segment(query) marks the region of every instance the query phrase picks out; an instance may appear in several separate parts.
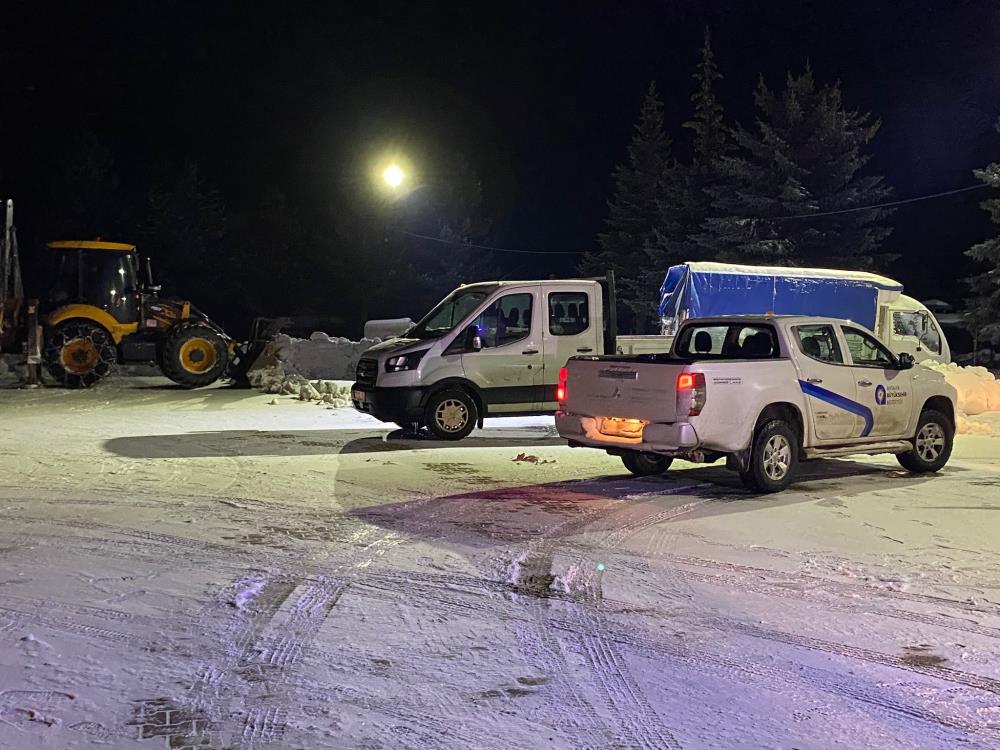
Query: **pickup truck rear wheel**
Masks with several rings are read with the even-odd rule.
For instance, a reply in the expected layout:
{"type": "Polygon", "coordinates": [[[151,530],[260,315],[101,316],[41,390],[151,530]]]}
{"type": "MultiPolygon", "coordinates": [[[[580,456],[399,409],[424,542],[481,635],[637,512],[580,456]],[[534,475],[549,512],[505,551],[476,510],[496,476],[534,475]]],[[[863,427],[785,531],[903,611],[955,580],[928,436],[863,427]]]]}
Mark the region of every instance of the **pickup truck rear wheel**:
{"type": "Polygon", "coordinates": [[[672,462],[672,458],[652,453],[642,452],[631,452],[621,456],[624,465],[628,471],[637,476],[648,476],[662,474],[668,470],[672,462]]]}
{"type": "Polygon", "coordinates": [[[430,431],[438,438],[444,440],[459,440],[469,435],[476,425],[479,418],[478,410],[474,399],[462,389],[447,389],[432,395],[426,405],[424,416],[424,422],[430,431]]]}
{"type": "Polygon", "coordinates": [[[792,480],[799,450],[798,439],[794,430],[785,422],[779,419],[773,419],[758,428],[753,440],[748,470],[739,474],[745,485],[762,493],[773,493],[781,491],[788,487],[792,480]]]}
{"type": "Polygon", "coordinates": [[[918,473],[927,473],[939,471],[948,462],[953,446],[953,431],[947,418],[938,411],[926,410],[921,414],[913,441],[914,445],[913,450],[896,455],[901,466],[911,472],[918,473]]]}

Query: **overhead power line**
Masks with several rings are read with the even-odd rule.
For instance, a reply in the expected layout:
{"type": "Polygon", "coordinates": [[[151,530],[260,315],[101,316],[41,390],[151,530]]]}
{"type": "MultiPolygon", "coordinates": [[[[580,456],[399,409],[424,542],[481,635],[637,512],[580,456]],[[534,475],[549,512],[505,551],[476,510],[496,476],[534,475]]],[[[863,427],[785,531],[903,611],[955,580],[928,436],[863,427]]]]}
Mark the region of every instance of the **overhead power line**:
{"type": "MultiPolygon", "coordinates": [[[[752,219],[756,221],[784,221],[825,217],[894,207],[929,200],[986,188],[993,186],[983,183],[946,191],[883,203],[822,212],[804,213],[795,215],[752,219]]],[[[403,230],[397,230],[400,234],[441,244],[508,253],[538,255],[583,255],[588,251],[554,251],[515,249],[469,243],[458,240],[450,240],[403,230]]]]}
{"type": "Polygon", "coordinates": [[[991,186],[984,183],[947,191],[878,204],[823,212],[806,213],[789,216],[774,217],[768,220],[781,221],[810,218],[816,218],[893,207],[916,202],[929,200],[970,191],[986,188],[991,186]]]}

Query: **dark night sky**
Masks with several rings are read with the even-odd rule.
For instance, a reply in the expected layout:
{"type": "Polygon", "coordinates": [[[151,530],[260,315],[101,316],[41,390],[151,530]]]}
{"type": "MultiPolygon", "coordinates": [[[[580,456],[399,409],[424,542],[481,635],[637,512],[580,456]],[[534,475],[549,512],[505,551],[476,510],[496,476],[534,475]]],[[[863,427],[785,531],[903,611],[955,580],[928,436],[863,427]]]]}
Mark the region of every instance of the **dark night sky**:
{"type": "MultiPolygon", "coordinates": [[[[884,173],[900,198],[974,183],[970,170],[1000,156],[1000,135],[991,128],[1000,111],[1000,4],[992,0],[908,0],[895,2],[725,1],[433,3],[243,3],[214,0],[210,2],[5,3],[3,13],[0,191],[19,199],[23,228],[73,137],[85,129],[97,133],[112,149],[125,182],[167,159],[193,158],[233,207],[253,200],[266,184],[277,184],[302,206],[336,211],[334,187],[359,178],[364,156],[386,143],[400,144],[415,155],[441,148],[463,153],[481,177],[494,228],[491,243],[512,247],[555,250],[589,249],[603,221],[614,162],[621,160],[648,80],[657,79],[679,156],[691,146],[679,124],[690,115],[691,76],[704,26],[710,24],[723,79],[718,90],[729,120],[752,121],[751,93],[759,75],[778,87],[787,69],[800,70],[808,58],[819,81],[841,80],[847,105],[875,113],[885,123],[874,143],[872,168],[884,173]]],[[[899,210],[890,248],[905,257],[890,270],[920,296],[959,297],[962,286],[952,281],[938,289],[966,248],[989,230],[974,193],[899,210]]],[[[572,261],[556,256],[518,273],[570,272],[572,261]]]]}

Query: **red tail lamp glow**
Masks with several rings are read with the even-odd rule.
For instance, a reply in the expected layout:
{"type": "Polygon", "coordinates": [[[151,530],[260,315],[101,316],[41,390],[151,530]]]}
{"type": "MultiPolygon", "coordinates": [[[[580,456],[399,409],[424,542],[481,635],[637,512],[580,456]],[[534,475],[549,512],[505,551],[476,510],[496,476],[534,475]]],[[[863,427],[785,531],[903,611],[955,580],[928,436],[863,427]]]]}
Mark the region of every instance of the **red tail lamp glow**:
{"type": "Polygon", "coordinates": [[[695,373],[683,372],[678,374],[676,390],[677,396],[677,414],[686,414],[690,416],[698,416],[705,405],[707,398],[705,383],[705,377],[703,373],[695,373]]]}
{"type": "Polygon", "coordinates": [[[695,376],[691,373],[679,373],[677,380],[677,390],[690,390],[694,388],[695,382],[695,376]]]}
{"type": "Polygon", "coordinates": [[[567,387],[568,373],[567,368],[564,367],[559,370],[559,378],[556,393],[556,400],[560,403],[564,403],[567,395],[567,387]]]}

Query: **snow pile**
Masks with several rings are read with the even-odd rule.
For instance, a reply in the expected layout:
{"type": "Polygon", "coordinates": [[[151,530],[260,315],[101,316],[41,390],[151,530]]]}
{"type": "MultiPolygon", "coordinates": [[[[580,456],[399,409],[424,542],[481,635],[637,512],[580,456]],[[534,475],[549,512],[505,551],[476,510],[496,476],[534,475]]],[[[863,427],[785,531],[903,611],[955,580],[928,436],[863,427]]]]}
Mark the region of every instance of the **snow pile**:
{"type": "Polygon", "coordinates": [[[274,393],[290,395],[296,392],[299,381],[304,379],[293,376],[286,376],[284,368],[280,362],[273,362],[265,366],[247,371],[247,379],[252,388],[268,393],[274,393]]]}
{"type": "Polygon", "coordinates": [[[267,346],[255,365],[246,375],[252,388],[268,393],[295,396],[304,401],[312,401],[338,408],[350,407],[350,386],[353,381],[358,360],[365,351],[379,342],[377,338],[365,338],[358,342],[342,337],[331,337],[321,332],[314,332],[309,339],[297,339],[281,333],[267,346]]]}
{"type": "Polygon", "coordinates": [[[316,380],[311,382],[307,381],[299,385],[297,394],[299,399],[305,401],[316,401],[321,404],[327,404],[337,408],[345,408],[351,405],[350,395],[351,383],[347,381],[316,380]]]}
{"type": "Polygon", "coordinates": [[[946,364],[925,359],[921,364],[943,374],[947,382],[957,390],[957,429],[958,433],[989,435],[999,434],[995,425],[990,421],[981,421],[969,418],[986,414],[988,412],[1000,412],[1000,381],[984,367],[964,367],[954,363],[946,364]]]}
{"type": "Polygon", "coordinates": [[[1000,422],[983,420],[974,418],[969,418],[959,414],[957,418],[956,430],[960,434],[979,435],[993,437],[1000,437],[1000,422]]]}
{"type": "Polygon", "coordinates": [[[345,408],[351,405],[350,397],[351,381],[318,379],[309,380],[295,373],[287,374],[281,361],[266,367],[249,371],[246,377],[253,388],[267,393],[294,396],[303,401],[315,401],[321,405],[327,405],[337,408],[345,408]]]}
{"type": "Polygon", "coordinates": [[[943,374],[947,382],[958,390],[958,409],[966,415],[973,416],[989,411],[1000,411],[1000,383],[993,374],[983,367],[963,367],[953,363],[945,364],[928,360],[921,363],[943,374]]]}
{"type": "Polygon", "coordinates": [[[365,351],[381,341],[377,338],[364,338],[357,342],[343,337],[331,337],[322,332],[313,332],[309,339],[296,339],[282,333],[275,337],[274,344],[277,357],[284,367],[286,373],[298,375],[307,380],[346,380],[354,378],[358,360],[365,351]]]}

